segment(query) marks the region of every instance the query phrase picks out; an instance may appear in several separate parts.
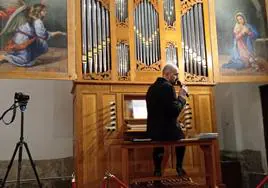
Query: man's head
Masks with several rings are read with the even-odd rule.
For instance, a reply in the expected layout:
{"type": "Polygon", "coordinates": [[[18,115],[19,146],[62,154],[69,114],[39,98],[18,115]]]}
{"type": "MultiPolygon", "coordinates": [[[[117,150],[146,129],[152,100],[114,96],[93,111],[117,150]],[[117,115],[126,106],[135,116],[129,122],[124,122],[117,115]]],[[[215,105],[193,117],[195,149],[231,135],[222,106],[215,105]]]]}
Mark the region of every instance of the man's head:
{"type": "Polygon", "coordinates": [[[172,84],[174,85],[178,79],[178,69],[175,65],[171,64],[166,64],[168,65],[165,65],[162,71],[162,76],[166,79],[172,84]]]}

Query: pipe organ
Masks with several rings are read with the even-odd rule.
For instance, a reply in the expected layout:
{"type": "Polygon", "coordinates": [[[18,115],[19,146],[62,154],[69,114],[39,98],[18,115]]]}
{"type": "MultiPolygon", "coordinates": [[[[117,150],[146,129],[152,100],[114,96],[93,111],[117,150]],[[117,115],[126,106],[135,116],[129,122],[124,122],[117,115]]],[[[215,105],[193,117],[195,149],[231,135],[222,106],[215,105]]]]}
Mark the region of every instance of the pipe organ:
{"type": "Polygon", "coordinates": [[[212,63],[207,57],[211,50],[208,14],[208,0],[183,0],[179,1],[171,0],[109,0],[81,0],[82,54],[82,71],[83,79],[87,80],[133,81],[142,81],[138,78],[136,78],[137,74],[146,77],[145,72],[159,72],[165,63],[172,63],[179,67],[182,79],[190,83],[213,83],[212,67],[212,63]]]}
{"type": "MultiPolygon", "coordinates": [[[[179,69],[179,78],[181,82],[189,86],[190,96],[188,100],[191,110],[191,119],[188,132],[190,136],[204,132],[216,132],[214,112],[214,91],[213,62],[215,58],[215,31],[212,26],[215,25],[214,4],[213,0],[77,0],[76,7],[77,15],[76,36],[77,40],[76,49],[77,79],[74,83],[73,94],[74,92],[75,144],[74,155],[78,187],[99,187],[106,170],[121,178],[121,142],[126,139],[144,137],[146,127],[146,118],[135,118],[129,104],[137,100],[144,100],[148,88],[161,73],[163,66],[168,63],[177,65],[179,69]]],[[[139,175],[143,177],[152,174],[153,167],[151,151],[146,150],[141,148],[130,155],[132,167],[129,174],[133,177],[139,175]]],[[[198,148],[189,146],[186,153],[184,167],[189,174],[205,179],[201,153],[198,148]]],[[[175,148],[167,149],[171,154],[166,167],[168,173],[175,172],[175,148]]],[[[221,187],[221,177],[219,164],[217,167],[217,184],[221,187]]],[[[216,148],[215,153],[218,162],[219,153],[216,148]]]]}

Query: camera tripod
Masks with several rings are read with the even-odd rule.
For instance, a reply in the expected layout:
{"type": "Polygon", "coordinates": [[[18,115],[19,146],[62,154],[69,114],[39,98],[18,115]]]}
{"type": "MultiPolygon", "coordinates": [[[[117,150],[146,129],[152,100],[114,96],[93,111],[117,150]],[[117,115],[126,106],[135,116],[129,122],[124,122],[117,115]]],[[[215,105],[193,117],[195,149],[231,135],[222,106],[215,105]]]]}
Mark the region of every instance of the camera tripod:
{"type": "Polygon", "coordinates": [[[35,174],[36,179],[38,183],[39,188],[43,187],[42,186],[36,170],[35,165],[32,158],[28,145],[24,140],[24,134],[23,136],[24,130],[24,112],[26,109],[27,101],[21,101],[23,102],[18,102],[21,112],[21,127],[20,138],[19,142],[17,142],[15,149],[10,162],[9,163],[6,173],[1,185],[1,188],[4,188],[6,181],[13,163],[15,157],[17,152],[19,151],[18,162],[17,180],[16,184],[16,188],[20,188],[21,167],[22,157],[23,145],[25,148],[27,153],[33,170],[35,174]]]}

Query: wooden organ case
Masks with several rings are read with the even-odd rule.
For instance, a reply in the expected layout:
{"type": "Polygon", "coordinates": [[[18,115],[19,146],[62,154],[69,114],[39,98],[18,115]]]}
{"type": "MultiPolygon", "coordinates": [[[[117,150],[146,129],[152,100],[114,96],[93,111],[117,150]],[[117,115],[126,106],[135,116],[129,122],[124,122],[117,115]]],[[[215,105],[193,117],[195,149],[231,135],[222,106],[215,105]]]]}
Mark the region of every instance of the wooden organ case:
{"type": "MultiPolygon", "coordinates": [[[[76,59],[77,79],[74,83],[73,93],[74,97],[74,144],[75,170],[79,188],[86,187],[99,187],[106,171],[112,173],[121,178],[121,144],[123,140],[132,136],[140,136],[145,133],[139,129],[128,130],[127,124],[131,122],[132,126],[146,124],[146,119],[137,119],[133,118],[127,104],[133,100],[143,100],[149,85],[153,83],[160,74],[164,64],[171,63],[178,66],[180,80],[188,86],[190,95],[189,101],[193,112],[192,128],[189,132],[190,135],[206,132],[216,132],[213,85],[214,87],[213,63],[217,58],[214,4],[213,0],[80,0],[76,0],[76,59]]],[[[153,167],[151,150],[145,149],[139,149],[131,154],[131,176],[141,176],[152,175],[153,167]]],[[[204,177],[202,155],[198,147],[187,147],[184,163],[185,170],[193,177],[204,177]]],[[[164,174],[175,173],[175,159],[171,154],[164,174]]],[[[221,185],[221,177],[219,164],[217,164],[217,183],[221,185]]],[[[170,152],[174,154],[174,148],[169,148],[170,152]]]]}

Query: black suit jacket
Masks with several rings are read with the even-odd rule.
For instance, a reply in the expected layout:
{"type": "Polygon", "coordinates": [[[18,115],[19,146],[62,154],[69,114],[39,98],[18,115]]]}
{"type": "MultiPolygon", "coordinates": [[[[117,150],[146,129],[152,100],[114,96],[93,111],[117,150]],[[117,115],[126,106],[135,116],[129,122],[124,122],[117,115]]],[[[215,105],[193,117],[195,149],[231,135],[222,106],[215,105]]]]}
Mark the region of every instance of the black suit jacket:
{"type": "Polygon", "coordinates": [[[177,140],[185,137],[184,136],[182,131],[177,125],[177,118],[179,114],[183,108],[186,102],[182,97],[176,97],[176,93],[174,87],[169,81],[164,78],[157,78],[154,84],[151,85],[148,90],[146,95],[147,113],[148,111],[147,124],[147,136],[155,140],[177,140]]]}

